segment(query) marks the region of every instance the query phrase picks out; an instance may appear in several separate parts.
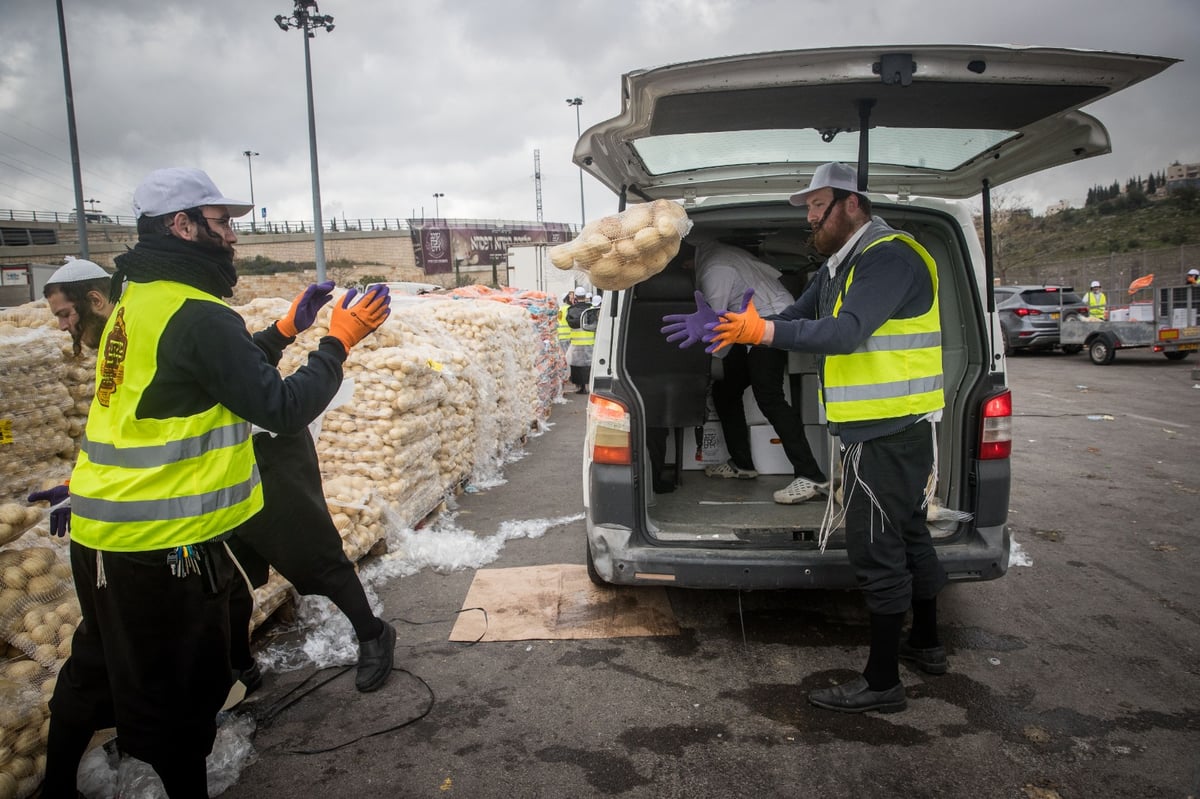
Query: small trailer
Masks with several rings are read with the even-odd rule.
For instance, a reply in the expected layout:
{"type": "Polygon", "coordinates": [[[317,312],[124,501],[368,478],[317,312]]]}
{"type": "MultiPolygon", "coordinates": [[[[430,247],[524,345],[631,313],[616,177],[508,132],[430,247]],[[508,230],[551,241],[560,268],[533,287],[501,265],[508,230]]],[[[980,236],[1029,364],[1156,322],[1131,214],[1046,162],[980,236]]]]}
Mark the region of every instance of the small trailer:
{"type": "Polygon", "coordinates": [[[1200,350],[1200,325],[1197,317],[1200,310],[1200,285],[1155,288],[1153,303],[1133,303],[1127,306],[1109,306],[1104,320],[1079,315],[1068,315],[1061,320],[1060,341],[1061,345],[1079,345],[1086,348],[1093,363],[1099,365],[1111,364],[1118,349],[1148,347],[1163,354],[1169,360],[1182,360],[1194,351],[1200,350]]]}

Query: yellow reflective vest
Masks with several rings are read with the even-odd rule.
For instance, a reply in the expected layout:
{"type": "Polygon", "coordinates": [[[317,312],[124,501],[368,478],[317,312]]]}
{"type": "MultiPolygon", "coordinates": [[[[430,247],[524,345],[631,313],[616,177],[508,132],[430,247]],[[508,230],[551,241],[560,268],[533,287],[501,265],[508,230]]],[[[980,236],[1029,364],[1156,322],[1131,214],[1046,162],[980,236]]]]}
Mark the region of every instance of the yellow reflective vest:
{"type": "Polygon", "coordinates": [[[567,321],[567,312],[569,305],[563,304],[559,309],[557,319],[557,340],[560,342],[569,342],[572,330],[567,321]]]}
{"type": "Polygon", "coordinates": [[[1089,291],[1086,296],[1088,303],[1090,316],[1096,318],[1103,320],[1105,318],[1107,302],[1106,295],[1102,292],[1089,291]]]}
{"type": "Polygon", "coordinates": [[[588,346],[593,346],[595,342],[595,330],[585,330],[581,327],[577,329],[571,329],[569,338],[570,344],[577,347],[588,346]]]}
{"type": "MultiPolygon", "coordinates": [[[[828,419],[833,422],[857,422],[924,414],[944,407],[942,359],[937,270],[932,256],[915,240],[903,233],[892,233],[867,244],[863,252],[885,241],[896,239],[913,248],[925,263],[932,282],[933,301],[929,310],[917,317],[887,320],[853,353],[826,356],[822,390],[828,419]]],[[[838,316],[845,297],[852,289],[855,268],[851,266],[844,285],[835,303],[833,315],[838,316]]]]}
{"type": "Polygon", "coordinates": [[[72,537],[85,546],[106,551],[148,551],[205,542],[233,529],[263,508],[262,490],[250,436],[250,424],[220,404],[191,416],[160,419],[139,417],[137,411],[142,395],[155,379],[160,338],[172,317],[187,299],[226,304],[206,292],[171,281],[129,284],[106,325],[97,359],[96,388],[78,461],[71,477],[72,537]]]}

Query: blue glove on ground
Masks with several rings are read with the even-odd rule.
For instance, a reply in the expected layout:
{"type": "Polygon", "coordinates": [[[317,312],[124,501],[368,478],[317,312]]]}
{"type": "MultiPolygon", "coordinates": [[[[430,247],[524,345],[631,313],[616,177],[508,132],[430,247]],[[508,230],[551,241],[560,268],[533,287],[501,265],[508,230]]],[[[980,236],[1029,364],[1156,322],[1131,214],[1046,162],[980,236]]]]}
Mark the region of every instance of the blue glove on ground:
{"type": "Polygon", "coordinates": [[[48,501],[52,506],[49,521],[50,532],[55,535],[61,537],[69,533],[71,516],[69,488],[65,483],[44,491],[33,492],[27,498],[28,502],[48,501]]]}
{"type": "Polygon", "coordinates": [[[681,350],[701,341],[706,332],[706,325],[718,323],[720,315],[725,311],[717,312],[709,305],[702,292],[697,290],[694,294],[697,310],[690,314],[668,314],[661,318],[665,324],[659,331],[666,335],[667,341],[673,342],[682,340],[679,346],[681,350]]]}

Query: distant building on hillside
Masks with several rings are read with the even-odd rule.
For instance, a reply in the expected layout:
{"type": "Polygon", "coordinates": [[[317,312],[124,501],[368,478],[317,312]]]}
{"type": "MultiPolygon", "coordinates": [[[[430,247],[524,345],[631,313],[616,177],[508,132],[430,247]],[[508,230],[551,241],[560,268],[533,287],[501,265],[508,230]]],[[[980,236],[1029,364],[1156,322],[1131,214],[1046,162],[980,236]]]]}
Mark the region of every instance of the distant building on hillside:
{"type": "Polygon", "coordinates": [[[1200,163],[1184,164],[1175,162],[1168,166],[1166,173],[1166,182],[1168,191],[1186,187],[1200,190],[1200,163]]]}
{"type": "Polygon", "coordinates": [[[1062,200],[1047,206],[1045,210],[1045,215],[1048,216],[1057,214],[1072,208],[1068,199],[1062,199],[1062,200]]]}

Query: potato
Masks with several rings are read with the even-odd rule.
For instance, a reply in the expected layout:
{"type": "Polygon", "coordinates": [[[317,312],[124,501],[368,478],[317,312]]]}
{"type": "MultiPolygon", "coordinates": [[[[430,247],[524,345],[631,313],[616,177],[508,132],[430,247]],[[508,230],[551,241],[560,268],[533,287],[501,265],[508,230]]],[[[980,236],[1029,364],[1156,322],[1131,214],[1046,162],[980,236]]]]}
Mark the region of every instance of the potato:
{"type": "Polygon", "coordinates": [[[580,241],[580,245],[577,251],[576,259],[581,265],[589,266],[605,256],[612,248],[612,240],[603,234],[593,233],[584,236],[580,241]]]}
{"type": "Polygon", "coordinates": [[[17,796],[18,781],[13,775],[6,771],[0,771],[0,799],[15,799],[17,796]]]}
{"type": "Polygon", "coordinates": [[[9,566],[3,570],[0,576],[3,580],[3,584],[6,588],[17,589],[19,590],[24,589],[28,581],[28,576],[24,570],[18,566],[9,566]]]}
{"type": "Polygon", "coordinates": [[[573,268],[575,260],[575,248],[569,243],[551,247],[548,252],[551,263],[557,268],[561,270],[568,270],[573,268]]]}
{"type": "Polygon", "coordinates": [[[63,587],[63,581],[48,574],[42,574],[42,575],[31,577],[26,585],[26,589],[29,595],[37,597],[45,597],[56,596],[62,593],[63,587]]]}
{"type": "Polygon", "coordinates": [[[657,250],[663,246],[665,237],[660,234],[656,228],[652,227],[647,227],[638,231],[633,238],[633,242],[637,250],[643,257],[657,250]]]}
{"type": "Polygon", "coordinates": [[[624,263],[636,261],[639,259],[639,251],[633,238],[626,238],[618,240],[614,243],[614,247],[617,258],[624,263]]]}
{"type": "Polygon", "coordinates": [[[618,215],[620,221],[621,231],[624,236],[632,236],[639,230],[647,227],[653,224],[654,216],[651,204],[636,204],[627,207],[625,211],[618,215]]]}

